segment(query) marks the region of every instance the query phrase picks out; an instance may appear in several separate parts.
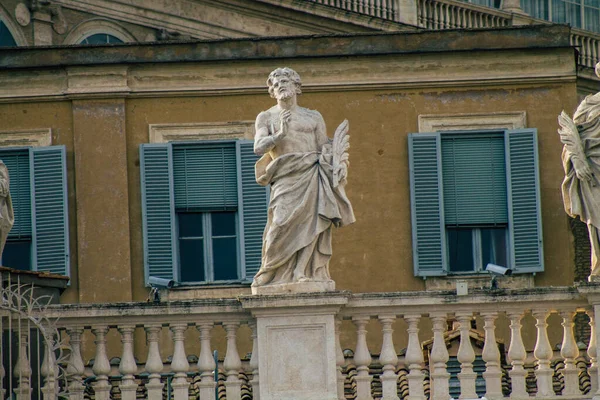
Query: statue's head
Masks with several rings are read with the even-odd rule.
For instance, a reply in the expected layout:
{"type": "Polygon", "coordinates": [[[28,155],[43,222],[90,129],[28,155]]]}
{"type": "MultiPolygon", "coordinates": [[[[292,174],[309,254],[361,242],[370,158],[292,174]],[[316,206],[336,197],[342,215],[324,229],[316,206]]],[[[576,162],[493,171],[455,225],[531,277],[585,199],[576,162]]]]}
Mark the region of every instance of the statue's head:
{"type": "Polygon", "coordinates": [[[299,95],[301,94],[301,81],[300,77],[298,73],[292,69],[287,67],[278,68],[271,72],[267,80],[268,89],[269,93],[272,98],[276,98],[275,87],[283,78],[287,78],[294,85],[291,87],[295,88],[295,93],[291,93],[286,97],[290,97],[294,94],[299,95]]]}
{"type": "Polygon", "coordinates": [[[595,71],[596,75],[600,78],[600,62],[598,62],[595,67],[595,71]]]}

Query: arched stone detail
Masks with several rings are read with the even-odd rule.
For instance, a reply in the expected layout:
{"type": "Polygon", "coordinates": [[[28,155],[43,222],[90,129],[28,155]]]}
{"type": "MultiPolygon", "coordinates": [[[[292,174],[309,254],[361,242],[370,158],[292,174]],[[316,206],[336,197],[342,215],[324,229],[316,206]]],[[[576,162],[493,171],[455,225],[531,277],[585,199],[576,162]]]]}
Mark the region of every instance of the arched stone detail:
{"type": "Polygon", "coordinates": [[[28,46],[28,42],[22,30],[14,20],[11,15],[6,9],[5,7],[0,4],[0,20],[5,24],[12,36],[18,46],[28,46]]]}
{"type": "Polygon", "coordinates": [[[109,20],[98,18],[100,19],[93,19],[82,22],[73,28],[67,35],[63,42],[66,45],[78,44],[88,37],[97,34],[108,34],[116,37],[126,43],[130,43],[138,41],[130,32],[123,27],[109,20]]]}

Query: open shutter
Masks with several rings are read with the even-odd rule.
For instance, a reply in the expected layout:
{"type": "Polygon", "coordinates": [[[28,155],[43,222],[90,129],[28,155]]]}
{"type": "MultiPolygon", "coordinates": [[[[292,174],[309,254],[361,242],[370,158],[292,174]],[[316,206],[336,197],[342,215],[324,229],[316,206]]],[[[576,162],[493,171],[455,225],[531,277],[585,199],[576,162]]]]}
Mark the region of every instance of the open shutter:
{"type": "Polygon", "coordinates": [[[408,139],[409,147],[411,197],[411,212],[413,247],[414,272],[416,276],[437,276],[445,274],[446,256],[446,246],[443,203],[443,187],[441,165],[440,135],[436,133],[421,133],[417,134],[410,134],[408,139]]]}
{"type": "Polygon", "coordinates": [[[509,223],[511,246],[511,265],[515,273],[524,273],[539,272],[544,270],[543,257],[541,216],[537,145],[537,131],[533,129],[506,131],[505,138],[509,218],[509,223]]]}
{"type": "Polygon", "coordinates": [[[32,234],[31,184],[30,181],[30,163],[29,148],[23,148],[17,149],[13,148],[0,149],[0,160],[2,160],[8,169],[10,182],[10,192],[15,215],[15,219],[13,227],[9,233],[8,237],[17,239],[26,238],[31,238],[32,234]]]}
{"type": "Polygon", "coordinates": [[[33,249],[33,269],[39,271],[45,271],[62,275],[69,275],[69,242],[67,188],[66,163],[66,151],[65,146],[51,146],[47,147],[31,147],[30,167],[32,172],[31,187],[31,194],[33,229],[32,241],[33,249]]]}
{"type": "Polygon", "coordinates": [[[241,140],[236,142],[239,169],[238,176],[239,182],[238,186],[240,203],[239,208],[242,269],[246,279],[251,281],[260,268],[262,256],[262,241],[264,229],[267,221],[268,193],[268,189],[258,184],[255,179],[254,166],[259,157],[254,154],[253,147],[254,142],[250,140],[241,140]]]}
{"type": "Polygon", "coordinates": [[[144,262],[146,285],[150,276],[178,281],[178,271],[177,242],[174,203],[172,155],[172,148],[170,144],[141,144],[140,149],[143,226],[144,246],[144,262]]]}

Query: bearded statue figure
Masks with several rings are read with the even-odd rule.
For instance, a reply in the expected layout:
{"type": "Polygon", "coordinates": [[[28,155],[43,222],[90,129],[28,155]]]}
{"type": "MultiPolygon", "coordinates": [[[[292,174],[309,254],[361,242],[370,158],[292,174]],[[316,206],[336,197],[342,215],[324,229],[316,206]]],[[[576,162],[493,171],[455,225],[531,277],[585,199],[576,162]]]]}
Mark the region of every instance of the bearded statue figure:
{"type": "Polygon", "coordinates": [[[319,112],[298,106],[297,97],[301,92],[301,77],[290,68],[278,68],[269,75],[267,82],[271,96],[278,100],[276,105],[258,115],[256,120],[255,153],[263,157],[256,163],[256,180],[261,185],[271,185],[268,218],[264,233],[262,263],[253,283],[253,292],[259,292],[258,288],[268,286],[296,285],[294,289],[280,291],[318,291],[333,290],[335,286],[329,275],[328,264],[332,254],[331,235],[333,226],[340,227],[353,223],[355,219],[351,205],[345,193],[348,164],[348,122],[344,121],[337,129],[333,140],[327,137],[324,119],[319,112]]]}

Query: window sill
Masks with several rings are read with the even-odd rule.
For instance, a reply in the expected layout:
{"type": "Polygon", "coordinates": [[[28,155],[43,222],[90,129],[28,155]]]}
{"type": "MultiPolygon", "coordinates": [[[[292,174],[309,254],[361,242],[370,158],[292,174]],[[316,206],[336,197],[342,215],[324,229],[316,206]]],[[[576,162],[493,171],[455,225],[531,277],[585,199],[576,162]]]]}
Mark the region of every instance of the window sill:
{"type": "MultiPolygon", "coordinates": [[[[437,290],[456,290],[456,285],[458,281],[463,281],[467,282],[469,289],[489,288],[491,279],[490,274],[473,274],[451,275],[443,277],[429,277],[425,280],[426,290],[436,291],[437,290]]],[[[496,281],[500,289],[529,289],[534,288],[534,279],[533,274],[520,274],[511,276],[497,277],[496,281]]]]}
{"type": "Polygon", "coordinates": [[[219,284],[185,285],[175,287],[169,290],[161,289],[160,293],[161,297],[161,301],[173,301],[198,299],[221,298],[233,298],[244,295],[250,295],[251,293],[250,283],[219,284]]]}

